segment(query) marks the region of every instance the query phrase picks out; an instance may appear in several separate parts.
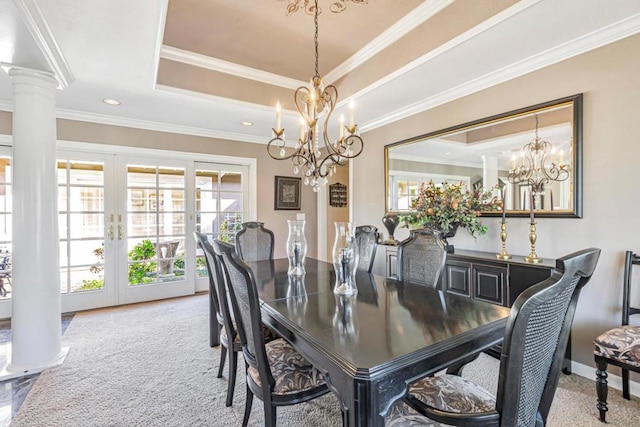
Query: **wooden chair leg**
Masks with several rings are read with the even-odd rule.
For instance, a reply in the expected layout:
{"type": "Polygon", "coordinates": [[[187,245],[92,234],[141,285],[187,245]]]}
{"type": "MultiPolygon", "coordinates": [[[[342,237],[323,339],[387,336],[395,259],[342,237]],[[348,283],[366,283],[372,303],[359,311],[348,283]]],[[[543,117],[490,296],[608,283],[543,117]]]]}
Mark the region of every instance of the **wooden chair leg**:
{"type": "Polygon", "coordinates": [[[219,378],[221,378],[226,358],[227,348],[223,346],[221,346],[220,350],[221,352],[219,368],[217,376],[219,378]]]}
{"type": "Polygon", "coordinates": [[[606,371],[607,367],[607,362],[603,359],[597,358],[596,361],[597,368],[596,373],[596,388],[597,396],[598,400],[597,407],[599,411],[599,417],[601,422],[606,423],[606,413],[608,410],[607,403],[608,385],[607,379],[608,375],[606,371]]]}
{"type": "Polygon", "coordinates": [[[268,403],[266,398],[264,402],[265,419],[265,423],[266,427],[276,427],[276,417],[277,419],[276,407],[272,405],[270,401],[268,403]]]}
{"type": "Polygon", "coordinates": [[[253,394],[248,386],[247,385],[246,390],[245,409],[242,427],[247,427],[250,416],[253,398],[253,394]]]}
{"type": "Polygon", "coordinates": [[[231,348],[229,348],[229,378],[227,395],[226,406],[228,407],[232,406],[233,396],[235,387],[237,368],[237,353],[231,348]]]}
{"type": "Polygon", "coordinates": [[[622,368],[622,380],[623,394],[623,398],[630,400],[629,381],[629,371],[626,369],[622,368]]]}

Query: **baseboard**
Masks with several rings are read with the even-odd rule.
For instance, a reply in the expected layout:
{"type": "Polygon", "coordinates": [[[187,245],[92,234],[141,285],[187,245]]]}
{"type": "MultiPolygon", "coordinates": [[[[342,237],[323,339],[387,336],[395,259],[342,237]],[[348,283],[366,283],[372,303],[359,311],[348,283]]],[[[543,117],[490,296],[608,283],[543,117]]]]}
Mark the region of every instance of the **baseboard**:
{"type": "MultiPolygon", "coordinates": [[[[576,374],[595,381],[596,377],[596,368],[593,366],[586,365],[572,361],[571,365],[572,373],[576,374]]],[[[619,375],[614,375],[608,372],[608,377],[607,379],[609,388],[613,388],[618,390],[622,390],[622,379],[619,375]]],[[[636,397],[640,397],[640,383],[632,381],[630,381],[630,394],[636,397]]]]}

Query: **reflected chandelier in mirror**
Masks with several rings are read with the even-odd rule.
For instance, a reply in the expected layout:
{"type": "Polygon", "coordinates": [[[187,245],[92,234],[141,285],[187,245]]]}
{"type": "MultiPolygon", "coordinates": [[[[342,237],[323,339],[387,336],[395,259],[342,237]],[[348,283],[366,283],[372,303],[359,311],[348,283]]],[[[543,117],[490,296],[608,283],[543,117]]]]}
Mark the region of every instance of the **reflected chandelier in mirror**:
{"type": "MultiPolygon", "coordinates": [[[[532,198],[536,217],[582,217],[582,93],[452,127],[412,138],[385,146],[386,211],[403,212],[409,211],[412,202],[417,196],[421,182],[461,182],[470,189],[503,187],[507,217],[529,216],[532,198]]],[[[498,216],[498,212],[483,212],[482,216],[498,216]]],[[[496,190],[496,196],[501,197],[501,192],[496,190]]]]}

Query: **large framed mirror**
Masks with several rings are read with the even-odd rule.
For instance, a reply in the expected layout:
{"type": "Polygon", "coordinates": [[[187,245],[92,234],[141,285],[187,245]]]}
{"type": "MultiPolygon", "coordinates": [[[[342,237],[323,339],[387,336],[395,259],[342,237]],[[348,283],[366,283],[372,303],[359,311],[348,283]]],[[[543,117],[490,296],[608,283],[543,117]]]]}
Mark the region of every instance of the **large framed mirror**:
{"type": "MultiPolygon", "coordinates": [[[[386,211],[408,212],[422,182],[462,182],[470,189],[493,189],[499,198],[503,195],[495,187],[503,188],[507,217],[529,216],[532,204],[536,216],[578,218],[582,217],[582,93],[467,123],[393,143],[385,146],[386,211]]],[[[500,212],[482,212],[483,216],[500,216],[500,212]]]]}

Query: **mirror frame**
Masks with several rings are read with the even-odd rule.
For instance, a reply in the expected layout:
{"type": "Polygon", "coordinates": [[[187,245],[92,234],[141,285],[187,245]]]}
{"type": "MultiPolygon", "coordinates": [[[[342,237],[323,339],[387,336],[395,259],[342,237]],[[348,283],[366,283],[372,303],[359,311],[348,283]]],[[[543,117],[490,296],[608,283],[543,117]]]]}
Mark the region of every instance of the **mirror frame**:
{"type": "MultiPolygon", "coordinates": [[[[480,119],[417,136],[386,145],[384,149],[385,195],[385,212],[389,212],[389,150],[392,148],[442,136],[483,125],[499,122],[503,120],[530,114],[563,104],[573,104],[573,140],[572,177],[573,192],[572,205],[567,209],[554,211],[550,210],[536,210],[535,217],[570,218],[582,218],[583,212],[582,164],[583,136],[583,94],[581,93],[527,107],[480,119]]],[[[528,217],[530,214],[528,210],[506,210],[506,217],[528,217]]],[[[500,216],[502,212],[482,212],[481,216],[491,217],[500,216]]]]}

